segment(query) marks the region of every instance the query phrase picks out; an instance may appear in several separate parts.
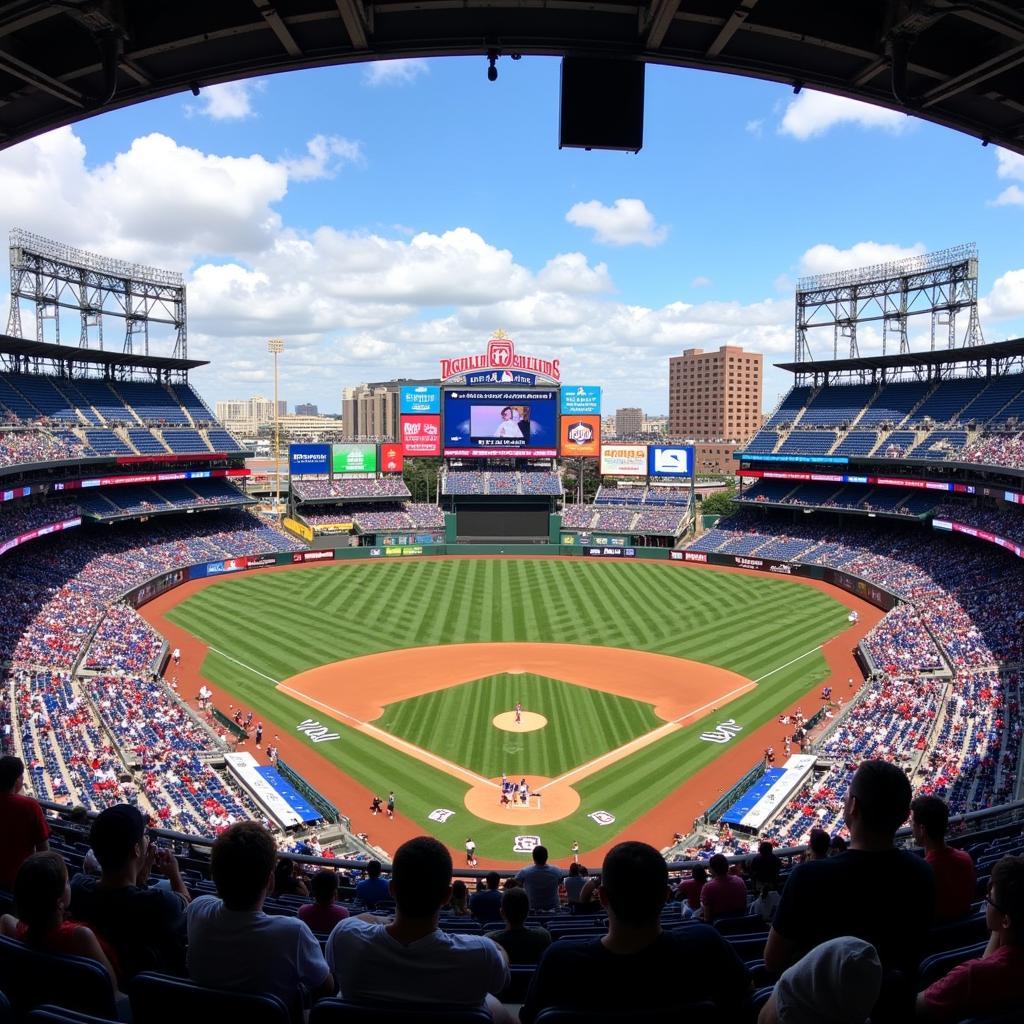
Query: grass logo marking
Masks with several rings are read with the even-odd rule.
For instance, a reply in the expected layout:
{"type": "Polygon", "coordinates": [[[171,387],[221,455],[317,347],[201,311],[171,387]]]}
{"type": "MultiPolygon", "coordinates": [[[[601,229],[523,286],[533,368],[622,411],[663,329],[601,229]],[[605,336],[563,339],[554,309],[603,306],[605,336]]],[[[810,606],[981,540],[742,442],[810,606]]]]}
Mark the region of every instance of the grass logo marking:
{"type": "Polygon", "coordinates": [[[743,727],[737,724],[734,719],[729,719],[718,724],[715,730],[701,733],[700,736],[701,740],[720,744],[729,742],[743,727]]]}
{"type": "Polygon", "coordinates": [[[296,726],[297,731],[304,733],[315,743],[319,743],[339,739],[341,734],[330,731],[317,720],[305,719],[296,726]]]}

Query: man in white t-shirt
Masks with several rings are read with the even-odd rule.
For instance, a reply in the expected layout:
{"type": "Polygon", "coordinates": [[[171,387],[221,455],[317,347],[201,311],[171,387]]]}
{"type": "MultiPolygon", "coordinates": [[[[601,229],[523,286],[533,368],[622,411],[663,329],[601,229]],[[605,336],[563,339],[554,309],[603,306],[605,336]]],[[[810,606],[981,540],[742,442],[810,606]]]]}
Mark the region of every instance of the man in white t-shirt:
{"type": "Polygon", "coordinates": [[[476,845],[472,838],[467,838],[465,845],[467,864],[469,866],[475,866],[477,862],[475,853],[476,845]]]}
{"type": "Polygon", "coordinates": [[[394,919],[365,914],[339,922],[330,935],[326,949],[328,963],[337,976],[342,998],[374,1004],[442,1005],[460,1008],[486,1007],[500,1024],[515,1020],[494,997],[507,986],[510,977],[507,956],[497,944],[482,935],[449,934],[437,928],[440,909],[450,901],[452,862],[449,851],[435,839],[421,835],[401,845],[394,856],[390,891],[396,903],[394,919]]]}
{"type": "Polygon", "coordinates": [[[522,884],[529,898],[531,911],[557,911],[560,905],[559,894],[559,887],[566,874],[561,869],[548,863],[548,851],[545,846],[537,845],[532,852],[534,865],[520,871],[516,877],[522,884]]]}
{"type": "Polygon", "coordinates": [[[262,911],[264,900],[273,889],[277,849],[273,836],[257,821],[243,821],[230,826],[218,838],[212,847],[211,870],[220,898],[209,895],[199,896],[190,904],[187,913],[188,948],[187,961],[189,977],[198,984],[213,988],[275,995],[294,1012],[301,989],[315,998],[330,995],[335,991],[334,979],[317,942],[307,925],[295,917],[269,916],[262,911]]]}

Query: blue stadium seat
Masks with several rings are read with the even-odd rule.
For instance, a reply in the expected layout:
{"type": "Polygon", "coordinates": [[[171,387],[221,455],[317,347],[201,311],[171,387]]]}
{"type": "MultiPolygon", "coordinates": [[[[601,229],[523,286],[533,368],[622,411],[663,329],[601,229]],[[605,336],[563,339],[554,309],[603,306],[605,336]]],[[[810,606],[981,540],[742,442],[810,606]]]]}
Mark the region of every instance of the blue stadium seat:
{"type": "Polygon", "coordinates": [[[497,997],[504,1003],[521,1003],[525,1000],[527,991],[537,968],[532,965],[510,965],[510,983],[497,997]]]}
{"type": "Polygon", "coordinates": [[[53,1004],[110,1019],[117,1017],[112,984],[106,970],[95,961],[77,956],[57,956],[38,951],[12,939],[0,936],[0,991],[4,992],[12,1005],[16,1019],[24,1018],[33,1008],[46,1004],[53,1004]]]}
{"type": "Polygon", "coordinates": [[[144,972],[137,975],[131,983],[130,999],[134,1024],[164,1024],[168,1021],[222,1021],[237,1018],[245,1020],[249,1024],[289,1024],[290,1018],[288,1009],[276,996],[223,991],[196,985],[186,980],[151,972],[144,972]]]}
{"type": "MultiPolygon", "coordinates": [[[[33,1010],[27,1017],[27,1024],[109,1024],[108,1019],[76,1011],[64,1009],[58,1006],[50,1005],[45,1005],[33,1010]]],[[[4,1024],[4,1018],[0,1014],[0,1024],[4,1024]]]]}
{"type": "Polygon", "coordinates": [[[955,967],[964,962],[981,956],[987,946],[987,941],[927,956],[920,964],[917,981],[919,990],[923,990],[947,974],[955,967]]]}
{"type": "Polygon", "coordinates": [[[309,1015],[309,1024],[492,1024],[491,1014],[483,1009],[470,1009],[440,1006],[416,1008],[369,1006],[351,1002],[338,998],[323,999],[314,1005],[309,1015]]]}

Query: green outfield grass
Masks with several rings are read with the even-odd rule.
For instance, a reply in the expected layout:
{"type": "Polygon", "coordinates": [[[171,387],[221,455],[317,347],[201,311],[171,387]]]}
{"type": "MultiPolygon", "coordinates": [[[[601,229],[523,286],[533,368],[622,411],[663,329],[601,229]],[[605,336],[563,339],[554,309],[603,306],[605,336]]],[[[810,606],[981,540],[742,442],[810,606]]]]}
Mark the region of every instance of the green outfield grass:
{"type": "MultiPolygon", "coordinates": [[[[396,790],[399,810],[457,848],[471,833],[482,856],[513,861],[512,838],[518,832],[537,833],[559,858],[575,838],[586,849],[608,840],[727,748],[700,740],[700,733],[731,717],[747,732],[769,720],[828,674],[818,646],[846,627],[846,608],[825,593],[781,579],[720,573],[662,563],[625,564],[560,560],[474,560],[327,564],[292,572],[232,577],[204,589],[170,611],[168,617],[212,646],[202,673],[260,714],[287,729],[312,716],[342,735],[339,740],[314,745],[316,752],[373,790],[396,790]],[[581,808],[562,822],[526,829],[479,821],[464,809],[465,784],[274,690],[273,683],[317,665],[392,649],[442,644],[515,640],[589,644],[644,650],[718,665],[760,682],[757,687],[698,723],[671,734],[580,782],[581,808]],[[613,826],[600,827],[586,816],[600,809],[615,815],[613,826]],[[441,807],[457,812],[443,825],[430,820],[428,814],[441,807]]],[[[470,768],[471,743],[456,757],[458,720],[439,705],[422,713],[423,744],[470,768]]],[[[598,736],[594,719],[579,718],[587,706],[594,706],[594,692],[560,683],[579,694],[569,719],[589,744],[618,743],[598,736]]],[[[417,716],[394,704],[381,721],[411,729],[417,716]]],[[[679,828],[687,827],[699,808],[680,808],[679,828]]],[[[499,775],[503,767],[481,759],[485,775],[499,775]]],[[[542,765],[512,769],[507,770],[551,775],[542,765]]],[[[504,690],[494,713],[512,707],[504,690]]],[[[370,838],[387,846],[385,825],[370,838]]]]}
{"type": "Polygon", "coordinates": [[[391,704],[375,724],[407,740],[466,767],[489,779],[507,772],[511,777],[526,774],[556,777],[664,724],[649,704],[526,672],[513,674],[502,673],[391,704]],[[550,725],[534,732],[506,732],[492,726],[494,716],[512,709],[519,700],[528,711],[544,715],[550,725]]]}

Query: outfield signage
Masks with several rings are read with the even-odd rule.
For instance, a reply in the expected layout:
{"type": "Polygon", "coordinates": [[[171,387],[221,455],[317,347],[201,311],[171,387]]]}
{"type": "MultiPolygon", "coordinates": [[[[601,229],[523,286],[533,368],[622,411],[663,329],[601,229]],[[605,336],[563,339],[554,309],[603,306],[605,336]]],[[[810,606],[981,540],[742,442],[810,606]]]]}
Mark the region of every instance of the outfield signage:
{"type": "Polygon", "coordinates": [[[588,547],[585,549],[587,557],[635,558],[635,548],[629,547],[618,547],[606,546],[604,547],[588,547]]]}
{"type": "MultiPolygon", "coordinates": [[[[505,335],[503,331],[499,331],[488,341],[486,353],[441,360],[441,381],[446,382],[473,373],[496,371],[501,375],[506,373],[513,379],[507,383],[516,383],[514,377],[516,370],[534,375],[533,384],[537,377],[544,377],[556,384],[560,383],[560,361],[556,359],[550,360],[521,354],[516,352],[513,340],[505,335]]],[[[506,383],[502,376],[494,383],[506,383]]]]}
{"type": "Polygon", "coordinates": [[[403,386],[400,390],[400,414],[418,414],[439,415],[441,406],[441,389],[437,386],[403,386]]]}
{"type": "Polygon", "coordinates": [[[564,385],[560,394],[560,411],[563,416],[600,415],[601,411],[601,390],[600,386],[564,385]]]}
{"type": "Polygon", "coordinates": [[[393,442],[388,442],[380,445],[380,468],[383,473],[402,473],[404,466],[404,454],[402,444],[393,442]]]}
{"type": "Polygon", "coordinates": [[[81,525],[82,521],[80,517],[59,521],[31,530],[9,539],[0,544],[0,555],[24,543],[52,533],[64,531],[81,525]]]}
{"type": "Polygon", "coordinates": [[[821,464],[849,464],[849,458],[842,456],[780,455],[751,453],[735,451],[732,458],[749,461],[821,464]]]}
{"type": "Polygon", "coordinates": [[[329,445],[320,445],[302,444],[289,446],[289,472],[291,476],[312,475],[327,475],[330,469],[331,449],[329,445]]]}
{"type": "Polygon", "coordinates": [[[932,522],[933,529],[949,532],[961,533],[1001,547],[1013,553],[1019,558],[1024,558],[1024,546],[986,530],[958,522],[944,519],[934,518],[932,522]]]}
{"type": "Polygon", "coordinates": [[[596,458],[600,456],[601,422],[599,415],[575,415],[571,416],[561,415],[560,420],[559,454],[564,457],[596,458]]]}
{"type": "Polygon", "coordinates": [[[437,415],[401,415],[400,420],[402,447],[404,457],[439,457],[441,453],[441,417],[437,415]]]}
{"type": "Polygon", "coordinates": [[[333,474],[340,475],[351,473],[374,473],[377,469],[377,446],[372,443],[336,443],[331,446],[333,474]]]}
{"type": "Polygon", "coordinates": [[[694,446],[670,446],[651,445],[648,450],[648,475],[652,476],[683,477],[688,478],[693,475],[694,455],[694,446]]]}
{"type": "Polygon", "coordinates": [[[611,444],[605,444],[601,446],[600,459],[600,474],[611,476],[629,476],[642,477],[647,475],[648,454],[646,445],[611,444]]]}

